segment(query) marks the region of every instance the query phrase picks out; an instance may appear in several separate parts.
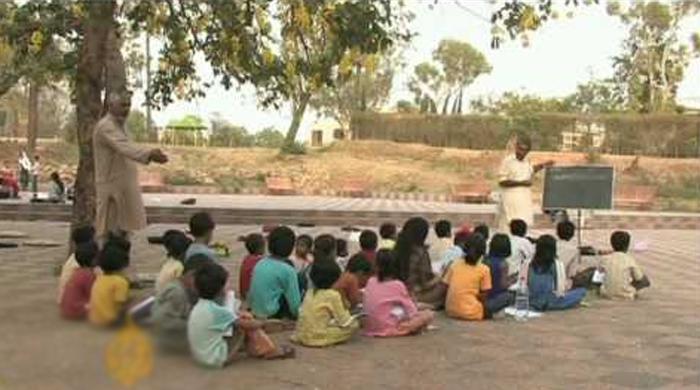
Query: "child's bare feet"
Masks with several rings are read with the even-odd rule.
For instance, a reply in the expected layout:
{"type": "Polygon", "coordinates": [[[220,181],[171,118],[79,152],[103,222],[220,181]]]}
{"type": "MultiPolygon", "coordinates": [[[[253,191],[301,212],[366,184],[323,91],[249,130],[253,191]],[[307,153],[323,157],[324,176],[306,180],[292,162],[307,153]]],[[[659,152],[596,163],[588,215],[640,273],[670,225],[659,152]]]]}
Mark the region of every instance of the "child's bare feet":
{"type": "Polygon", "coordinates": [[[296,354],[295,349],[292,347],[287,345],[283,345],[278,348],[278,350],[269,355],[265,356],[265,360],[276,360],[291,359],[295,358],[296,354]]]}

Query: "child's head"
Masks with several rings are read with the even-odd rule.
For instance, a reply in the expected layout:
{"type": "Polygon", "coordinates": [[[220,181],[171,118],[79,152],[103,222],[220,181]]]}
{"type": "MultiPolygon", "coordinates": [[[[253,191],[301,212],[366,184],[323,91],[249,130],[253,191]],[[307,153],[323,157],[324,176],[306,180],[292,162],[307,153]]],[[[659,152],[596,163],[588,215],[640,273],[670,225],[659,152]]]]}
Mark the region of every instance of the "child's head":
{"type": "Polygon", "coordinates": [[[344,258],[348,256],[349,254],[348,249],[348,245],[346,240],[341,238],[338,238],[334,241],[336,241],[336,254],[338,258],[344,258]]]}
{"type": "Polygon", "coordinates": [[[330,289],[340,276],[341,272],[340,267],[334,262],[321,261],[319,262],[315,261],[311,267],[309,276],[313,284],[316,289],[330,289]]]}
{"type": "Polygon", "coordinates": [[[210,260],[208,263],[202,264],[200,268],[195,273],[195,287],[200,298],[209,300],[213,300],[222,295],[228,276],[228,272],[220,265],[210,260]]]}
{"type": "Polygon", "coordinates": [[[562,240],[567,241],[571,240],[574,236],[575,232],[575,225],[570,221],[562,221],[557,224],[557,237],[562,240]]]}
{"type": "Polygon", "coordinates": [[[180,261],[184,261],[184,256],[188,248],[191,243],[191,241],[184,232],[177,230],[169,230],[164,233],[163,238],[163,244],[166,250],[168,258],[169,257],[180,261]]]}
{"type": "Polygon", "coordinates": [[[271,255],[280,258],[288,258],[294,249],[296,236],[293,230],[285,226],[281,226],[273,229],[268,236],[268,250],[271,255]]]}
{"type": "Polygon", "coordinates": [[[404,225],[399,235],[396,248],[399,252],[402,249],[410,249],[416,246],[423,246],[428,235],[429,229],[429,225],[428,221],[421,217],[415,217],[408,220],[404,225]]]}
{"type": "Polygon", "coordinates": [[[452,235],[452,227],[450,222],[446,220],[441,220],[437,222],[436,223],[434,228],[436,234],[438,238],[450,238],[452,235]]]}
{"type": "Polygon", "coordinates": [[[358,279],[360,283],[360,286],[364,287],[372,273],[372,266],[363,253],[358,253],[351,257],[346,266],[346,271],[355,275],[358,279]]]}
{"type": "Polygon", "coordinates": [[[512,253],[511,248],[510,240],[508,236],[504,234],[498,233],[493,236],[490,245],[489,250],[489,254],[491,257],[502,258],[506,258],[510,257],[512,253]]]}
{"type": "Polygon", "coordinates": [[[55,171],[51,173],[50,178],[52,181],[57,183],[61,182],[59,173],[55,171]]]}
{"type": "Polygon", "coordinates": [[[129,266],[129,251],[124,248],[123,243],[118,242],[108,241],[101,250],[99,256],[98,264],[105,274],[109,274],[116,273],[121,271],[129,266]]]}
{"type": "Polygon", "coordinates": [[[210,214],[206,212],[199,212],[192,215],[189,222],[189,229],[191,234],[197,239],[203,241],[207,243],[211,241],[214,229],[215,229],[215,224],[210,214]]]}
{"type": "Polygon", "coordinates": [[[376,258],[377,277],[380,282],[388,280],[397,279],[399,275],[398,265],[393,251],[384,249],[378,251],[376,258]]]}
{"type": "Polygon", "coordinates": [[[314,249],[313,256],[314,254],[314,262],[328,260],[335,261],[337,254],[336,240],[335,237],[329,234],[322,234],[317,236],[313,243],[314,249]]]}
{"type": "Polygon", "coordinates": [[[107,239],[104,245],[105,246],[109,245],[118,247],[129,254],[131,247],[131,243],[127,237],[126,232],[118,230],[119,231],[112,231],[107,234],[107,239]]]}
{"type": "Polygon", "coordinates": [[[94,241],[95,233],[95,228],[91,225],[87,225],[83,226],[77,227],[71,232],[71,239],[76,246],[82,243],[94,241]]]}
{"type": "Polygon", "coordinates": [[[295,252],[297,256],[301,257],[305,257],[312,252],[313,248],[313,240],[311,236],[304,234],[298,236],[296,242],[295,252]]]}
{"type": "Polygon", "coordinates": [[[209,256],[201,253],[197,253],[190,257],[184,265],[182,277],[183,282],[186,288],[191,291],[196,291],[195,282],[195,276],[198,270],[207,264],[213,262],[209,256]]]}
{"type": "Polygon", "coordinates": [[[92,268],[95,264],[95,259],[98,257],[99,249],[96,242],[91,241],[82,243],[76,246],[75,253],[75,258],[80,267],[87,268],[92,268]]]}
{"type": "Polygon", "coordinates": [[[477,264],[484,254],[486,250],[486,240],[481,234],[477,233],[472,233],[467,241],[465,251],[465,262],[468,264],[473,265],[477,264]]]}
{"type": "Polygon", "coordinates": [[[265,241],[264,237],[260,234],[256,233],[251,233],[245,237],[245,247],[249,254],[254,255],[260,255],[264,254],[265,248],[265,241]]]}
{"type": "Polygon", "coordinates": [[[395,224],[391,223],[384,223],[380,226],[379,233],[379,234],[382,239],[389,240],[396,240],[397,232],[397,228],[395,224]]]}
{"type": "Polygon", "coordinates": [[[524,237],[527,233],[527,224],[524,220],[520,219],[513,219],[510,223],[510,231],[513,236],[524,237]]]}
{"type": "Polygon", "coordinates": [[[365,230],[360,233],[359,241],[361,249],[365,251],[376,251],[378,244],[378,239],[377,234],[373,231],[369,230],[365,230]]]}
{"type": "Polygon", "coordinates": [[[556,244],[556,239],[550,235],[542,235],[536,240],[535,253],[532,263],[536,270],[541,271],[548,271],[554,263],[557,255],[556,244]]]}
{"type": "Polygon", "coordinates": [[[490,236],[490,230],[487,224],[478,224],[474,229],[474,233],[478,233],[481,234],[484,239],[488,241],[488,240],[490,236]]]}
{"type": "Polygon", "coordinates": [[[617,252],[627,252],[629,248],[630,244],[631,238],[629,233],[625,231],[615,231],[611,236],[610,240],[613,250],[617,252]]]}
{"type": "Polygon", "coordinates": [[[469,238],[473,233],[469,231],[465,230],[459,230],[455,235],[453,241],[454,245],[463,248],[465,248],[469,239],[469,238]]]}

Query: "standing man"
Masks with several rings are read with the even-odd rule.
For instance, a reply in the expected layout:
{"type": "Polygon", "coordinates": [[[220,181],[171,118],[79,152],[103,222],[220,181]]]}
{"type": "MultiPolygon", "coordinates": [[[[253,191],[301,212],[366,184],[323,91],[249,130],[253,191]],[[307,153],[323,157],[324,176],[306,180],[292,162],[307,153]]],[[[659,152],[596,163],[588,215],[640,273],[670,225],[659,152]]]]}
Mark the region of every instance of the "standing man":
{"type": "Polygon", "coordinates": [[[519,134],[516,138],[514,153],[506,156],[499,169],[499,185],[501,192],[501,197],[498,209],[498,229],[502,232],[509,232],[510,221],[514,219],[520,219],[526,222],[528,226],[532,226],[534,218],[531,189],[533,175],[545,168],[555,164],[552,160],[533,166],[527,156],[531,149],[531,140],[526,134],[519,134]]]}
{"type": "Polygon", "coordinates": [[[98,239],[104,240],[109,232],[123,231],[128,233],[146,227],[146,216],[139,185],[137,167],[134,162],[145,164],[152,162],[161,164],[168,161],[167,156],[159,149],[145,149],[134,144],[129,140],[125,128],[125,122],[130,110],[131,100],[131,94],[126,91],[120,93],[111,93],[108,97],[108,112],[96,125],[93,137],[94,157],[95,161],[96,211],[95,227],[98,239]]]}

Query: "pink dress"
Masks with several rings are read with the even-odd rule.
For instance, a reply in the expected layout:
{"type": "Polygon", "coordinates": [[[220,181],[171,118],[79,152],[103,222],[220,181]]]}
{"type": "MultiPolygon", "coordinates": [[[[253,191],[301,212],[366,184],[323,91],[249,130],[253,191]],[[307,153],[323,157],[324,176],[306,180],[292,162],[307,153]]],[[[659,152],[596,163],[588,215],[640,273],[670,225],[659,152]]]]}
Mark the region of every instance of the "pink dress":
{"type": "Polygon", "coordinates": [[[407,321],[418,314],[417,307],[411,298],[405,285],[400,280],[394,280],[382,282],[378,281],[377,277],[372,277],[368,282],[364,293],[363,308],[367,316],[364,323],[363,334],[367,336],[383,337],[402,336],[410,333],[410,330],[400,324],[407,321]]]}

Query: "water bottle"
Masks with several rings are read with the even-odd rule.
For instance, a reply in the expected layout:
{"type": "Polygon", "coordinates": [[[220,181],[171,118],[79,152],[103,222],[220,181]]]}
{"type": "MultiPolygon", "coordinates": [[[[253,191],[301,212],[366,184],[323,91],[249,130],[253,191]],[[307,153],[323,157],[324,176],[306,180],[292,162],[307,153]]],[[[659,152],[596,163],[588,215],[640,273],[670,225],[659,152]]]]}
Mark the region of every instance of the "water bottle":
{"type": "Polygon", "coordinates": [[[516,291],[515,304],[515,319],[518,321],[527,321],[528,316],[529,312],[529,293],[526,281],[521,279],[518,287],[516,291]]]}

